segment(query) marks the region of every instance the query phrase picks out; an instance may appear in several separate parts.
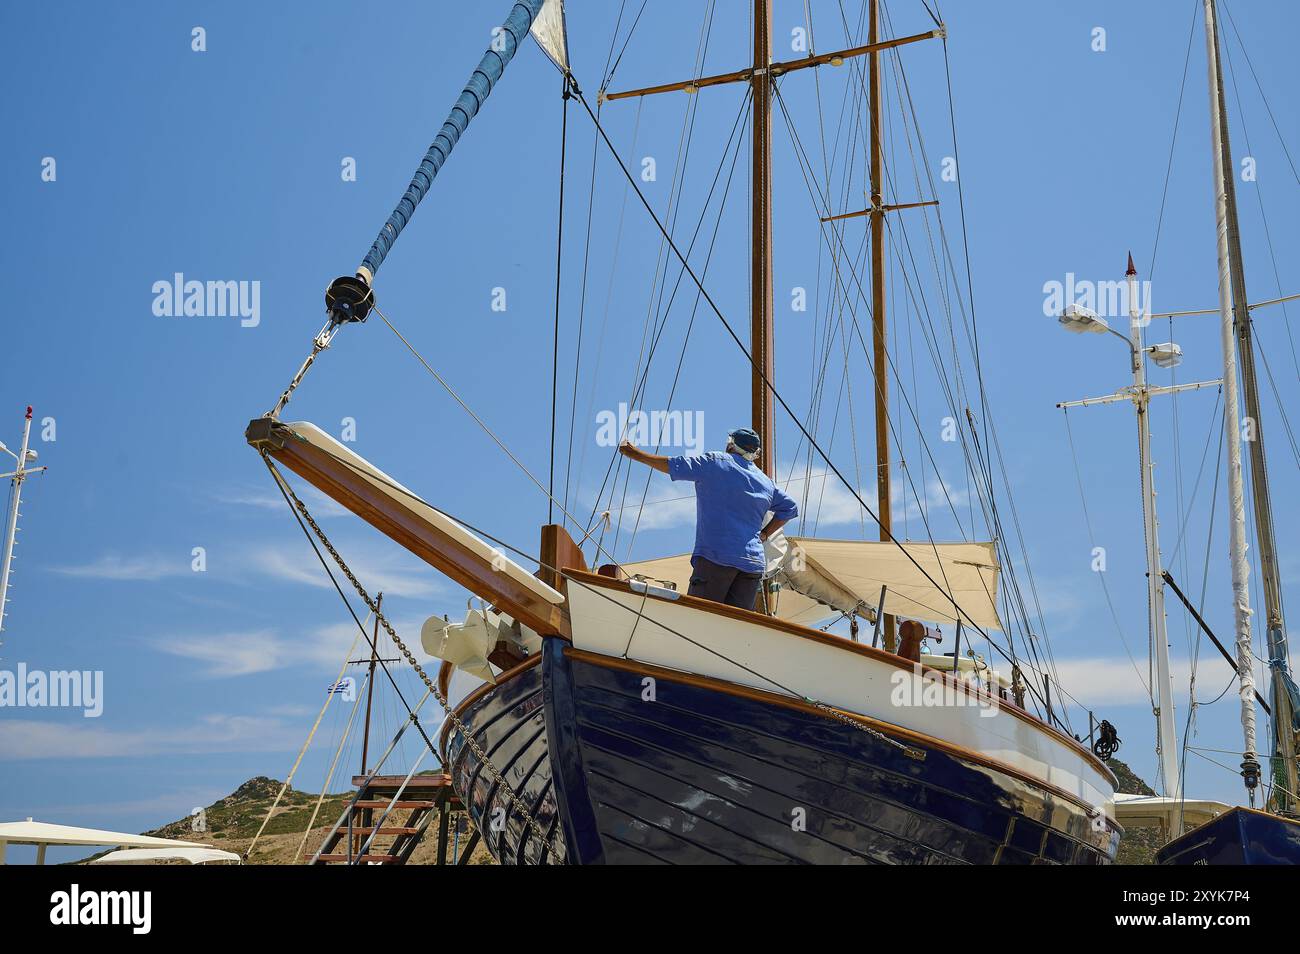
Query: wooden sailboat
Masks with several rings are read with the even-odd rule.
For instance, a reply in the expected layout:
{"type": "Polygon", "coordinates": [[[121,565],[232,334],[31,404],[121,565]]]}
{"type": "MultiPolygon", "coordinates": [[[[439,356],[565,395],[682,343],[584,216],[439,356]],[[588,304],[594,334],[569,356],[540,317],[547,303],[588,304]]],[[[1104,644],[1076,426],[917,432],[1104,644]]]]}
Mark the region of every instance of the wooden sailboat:
{"type": "Polygon", "coordinates": [[[1204,0],[1213,154],[1220,320],[1224,363],[1224,406],[1229,478],[1230,555],[1244,741],[1241,771],[1252,807],[1237,807],[1171,840],[1156,856],[1161,864],[1300,864],[1300,806],[1297,802],[1297,740],[1300,736],[1300,696],[1292,679],[1281,602],[1281,586],[1270,497],[1251,328],[1251,310],[1246,291],[1220,54],[1216,0],[1204,0]],[[1251,635],[1245,504],[1242,461],[1241,410],[1238,397],[1238,363],[1245,400],[1245,417],[1254,423],[1249,443],[1251,492],[1264,597],[1271,693],[1270,713],[1273,744],[1269,760],[1272,795],[1263,811],[1254,808],[1262,774],[1256,746],[1254,664],[1251,635]]]}
{"type": "MultiPolygon", "coordinates": [[[[996,626],[997,558],[977,545],[902,544],[891,531],[886,387],[876,387],[881,542],[801,541],[812,558],[777,577],[792,595],[784,614],[741,610],[683,595],[658,576],[611,565],[594,573],[563,525],[543,526],[536,575],[468,525],[450,517],[310,424],[281,422],[281,412],[312,363],[344,325],[364,320],[373,307],[373,276],[449,153],[531,28],[583,106],[586,102],[568,70],[560,0],[518,0],[451,117],[358,273],[336,280],[327,294],[328,319],[302,368],[271,413],[250,423],[246,438],[262,453],[287,496],[343,570],[347,567],[275,468],[284,466],[486,601],[460,625],[431,620],[421,636],[426,649],[446,660],[430,686],[449,711],[439,743],[444,764],[494,858],[503,863],[853,863],[1100,864],[1113,860],[1120,833],[1113,816],[1114,775],[1086,745],[1020,706],[1017,685],[959,657],[922,657],[916,623],[909,620],[904,648],[894,638],[898,615],[973,627],[996,626]],[[871,646],[787,619],[820,604],[878,620],[885,646],[871,646]]],[[[881,40],[875,0],[866,46],[784,63],[771,61],[769,0],[755,0],[753,66],[731,74],[627,92],[626,96],[733,82],[748,83],[753,99],[753,215],[751,341],[753,425],[763,439],[762,469],[774,473],[769,98],[773,76],[857,56],[869,57],[872,124],[873,341],[879,369],[885,367],[884,215],[880,148],[880,52],[943,34],[942,27],[916,36],[881,40]]],[[[378,610],[349,570],[356,591],[378,610]]]]}

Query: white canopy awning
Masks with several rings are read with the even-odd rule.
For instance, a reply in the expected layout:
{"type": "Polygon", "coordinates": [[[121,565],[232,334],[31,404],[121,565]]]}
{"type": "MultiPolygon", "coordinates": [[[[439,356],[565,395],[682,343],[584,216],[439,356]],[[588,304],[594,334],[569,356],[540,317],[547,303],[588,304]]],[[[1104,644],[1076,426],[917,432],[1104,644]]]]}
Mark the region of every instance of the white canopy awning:
{"type": "Polygon", "coordinates": [[[171,847],[173,848],[133,848],[113,851],[88,863],[99,865],[137,864],[153,864],[171,861],[183,861],[193,864],[223,863],[238,864],[242,863],[238,853],[212,848],[171,847]]]}
{"type": "Polygon", "coordinates": [[[208,846],[197,843],[142,835],[37,822],[29,818],[21,822],[0,823],[0,863],[4,862],[5,850],[8,844],[38,845],[38,863],[43,863],[44,849],[48,846],[108,846],[154,848],[182,847],[191,848],[204,848],[208,846]]]}
{"type": "Polygon", "coordinates": [[[1178,799],[1169,797],[1122,793],[1116,793],[1114,797],[1115,819],[1124,827],[1148,827],[1167,826],[1172,820],[1181,818],[1185,827],[1194,827],[1205,823],[1229,810],[1231,806],[1218,801],[1198,799],[1178,799]]]}
{"type": "MultiPolygon", "coordinates": [[[[790,537],[788,550],[776,578],[782,583],[777,599],[777,617],[807,625],[839,612],[875,613],[883,585],[886,590],[884,611],[896,616],[940,624],[953,624],[959,617],[964,623],[997,630],[1002,628],[996,606],[999,567],[994,543],[894,543],[790,537]]],[[[628,574],[675,583],[679,592],[687,592],[691,571],[689,554],[623,565],[628,574]]]]}

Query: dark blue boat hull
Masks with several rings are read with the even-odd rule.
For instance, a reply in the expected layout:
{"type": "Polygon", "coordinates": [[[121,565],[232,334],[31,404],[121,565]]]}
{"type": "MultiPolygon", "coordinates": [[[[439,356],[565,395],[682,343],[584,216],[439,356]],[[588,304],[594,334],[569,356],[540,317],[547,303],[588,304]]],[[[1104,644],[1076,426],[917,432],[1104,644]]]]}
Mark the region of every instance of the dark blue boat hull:
{"type": "Polygon", "coordinates": [[[1157,852],[1156,862],[1163,865],[1300,865],[1300,822],[1253,810],[1235,808],[1172,841],[1157,852]]]}
{"type": "Polygon", "coordinates": [[[1093,825],[1084,807],[1031,783],[909,738],[906,748],[795,704],[784,704],[750,693],[732,692],[636,664],[576,652],[560,639],[547,639],[542,659],[473,699],[460,717],[536,818],[532,830],[455,731],[446,749],[454,785],[486,837],[488,848],[501,863],[672,864],[780,863],[857,864],[1106,864],[1113,859],[1119,834],[1093,825]],[[551,837],[553,854],[540,850],[538,828],[551,837]]]}

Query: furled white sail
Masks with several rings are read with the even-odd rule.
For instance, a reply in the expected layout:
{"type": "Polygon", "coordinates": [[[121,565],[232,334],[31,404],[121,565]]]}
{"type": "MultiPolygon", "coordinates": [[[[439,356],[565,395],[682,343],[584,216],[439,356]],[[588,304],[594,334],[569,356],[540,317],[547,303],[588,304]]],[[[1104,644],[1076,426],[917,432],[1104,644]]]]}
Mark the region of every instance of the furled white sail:
{"type": "MultiPolygon", "coordinates": [[[[807,625],[837,613],[853,613],[870,618],[879,604],[882,585],[886,590],[884,610],[892,615],[940,624],[953,624],[958,618],[983,628],[1002,629],[996,606],[999,570],[994,543],[894,543],[790,537],[788,553],[782,559],[774,577],[779,583],[775,616],[807,625]]],[[[673,583],[683,594],[688,590],[691,571],[689,554],[623,565],[628,574],[673,583]]]]}
{"type": "Polygon", "coordinates": [[[568,72],[569,64],[564,5],[563,0],[546,0],[533,23],[530,32],[543,51],[562,72],[568,72]]]}

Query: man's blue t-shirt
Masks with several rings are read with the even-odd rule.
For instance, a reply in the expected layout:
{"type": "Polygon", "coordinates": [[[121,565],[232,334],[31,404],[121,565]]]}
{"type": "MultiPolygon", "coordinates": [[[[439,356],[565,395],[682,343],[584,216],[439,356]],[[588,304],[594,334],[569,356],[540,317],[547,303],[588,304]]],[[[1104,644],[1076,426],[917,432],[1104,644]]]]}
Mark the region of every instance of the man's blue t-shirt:
{"type": "Polygon", "coordinates": [[[755,465],[739,455],[725,452],[712,452],[701,455],[672,457],[667,461],[671,480],[693,482],[696,488],[697,510],[697,529],[694,554],[715,563],[750,572],[763,572],[766,568],[763,546],[758,535],[763,528],[766,513],[772,511],[774,519],[793,519],[799,513],[796,503],[755,465]]]}

